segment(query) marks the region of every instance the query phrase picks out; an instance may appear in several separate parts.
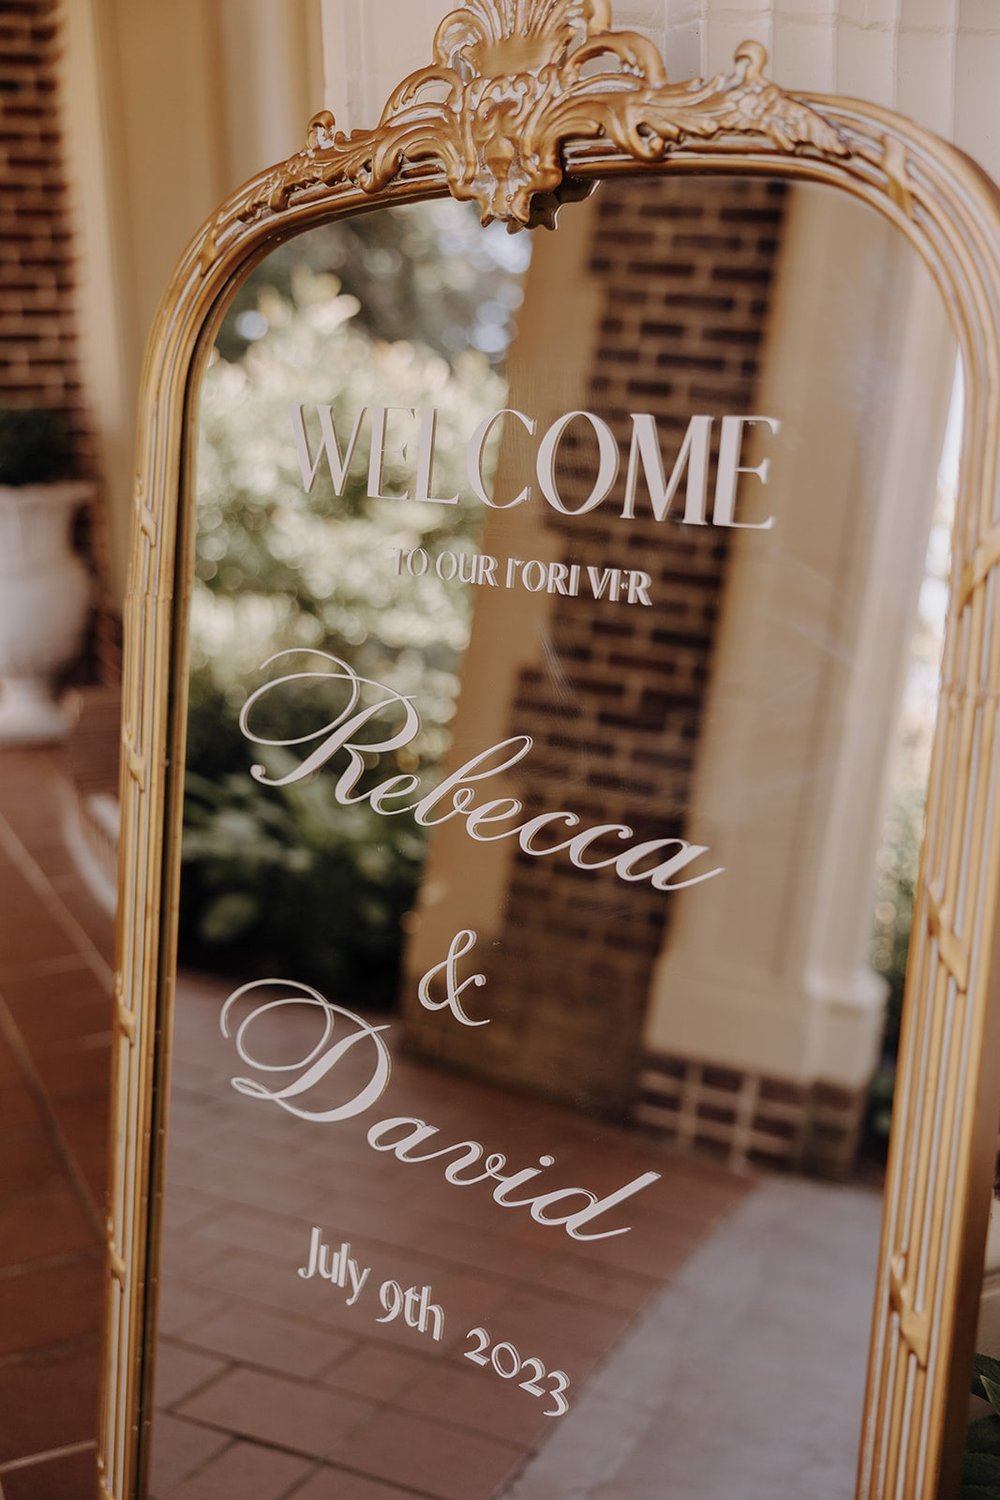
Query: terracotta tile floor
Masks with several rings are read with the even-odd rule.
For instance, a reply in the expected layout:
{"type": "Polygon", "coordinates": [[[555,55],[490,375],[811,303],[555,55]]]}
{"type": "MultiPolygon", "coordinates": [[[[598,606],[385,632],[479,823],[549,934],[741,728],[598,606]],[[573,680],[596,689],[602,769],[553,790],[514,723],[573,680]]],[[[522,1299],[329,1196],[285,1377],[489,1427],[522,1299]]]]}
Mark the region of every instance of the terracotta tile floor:
{"type": "MultiPolygon", "coordinates": [[[[154,1462],[156,1495],[164,1500],[487,1500],[521,1467],[551,1427],[531,1397],[464,1360],[468,1329],[477,1325],[570,1372],[577,1393],[667,1281],[751,1186],[717,1169],[673,1160],[633,1138],[549,1106],[522,1102],[429,1070],[397,1054],[385,1113],[415,1114],[440,1126],[443,1141],[476,1138],[526,1164],[556,1146],[568,1179],[602,1193],[651,1168],[665,1180],[629,1206],[635,1234],[578,1247],[515,1212],[501,1213],[485,1191],[450,1187],[437,1168],[374,1155],[363,1136],[369,1120],[313,1127],[231,1090],[234,1056],[218,1031],[219,985],[187,980],[179,998],[154,1462]],[[314,1223],[372,1269],[368,1301],[349,1308],[339,1289],[297,1276],[314,1223]],[[447,1316],[440,1344],[399,1322],[378,1324],[375,1289],[387,1278],[429,1287],[447,1316]]],[[[93,1480],[101,1305],[112,924],[87,895],[61,844],[57,752],[0,752],[0,1493],[0,1500],[91,1500],[93,1480]]]]}
{"type": "Polygon", "coordinates": [[[111,1004],[112,923],[89,896],[74,870],[59,835],[59,752],[0,750],[0,1492],[5,1500],[86,1500],[93,1493],[103,1264],[103,1199],[105,1182],[111,1004]]]}
{"type": "MultiPolygon", "coordinates": [[[[187,977],[179,984],[162,1286],[163,1292],[153,1469],[156,1500],[223,1500],[243,1494],[265,1500],[486,1500],[500,1493],[555,1428],[539,1401],[464,1358],[473,1326],[571,1374],[575,1396],[707,1235],[742,1201],[752,1184],[710,1165],[677,1160],[641,1139],[554,1106],[513,1096],[445,1074],[404,1056],[391,1022],[392,1077],[385,1095],[365,1117],[327,1124],[296,1119],[267,1102],[235,1092],[230,1079],[246,1070],[218,1026],[225,986],[187,977]],[[557,1152],[562,1180],[606,1193],[650,1169],[663,1179],[616,1216],[635,1232],[586,1245],[534,1224],[525,1212],[501,1211],[483,1187],[447,1184],[440,1163],[406,1163],[374,1151],[364,1137],[373,1119],[414,1115],[439,1127],[440,1137],[422,1149],[473,1138],[507,1154],[512,1165],[532,1165],[539,1151],[557,1152]],[[353,1307],[339,1287],[295,1274],[307,1260],[311,1225],[371,1270],[370,1283],[353,1307]],[[378,1288],[389,1279],[430,1290],[444,1316],[440,1342],[399,1320],[380,1324],[378,1288]]],[[[281,1052],[304,1057],[313,1044],[314,1012],[282,1014],[281,1052]]],[[[352,1097],[369,1075],[359,1048],[337,1064],[338,1098],[352,1097]]]]}

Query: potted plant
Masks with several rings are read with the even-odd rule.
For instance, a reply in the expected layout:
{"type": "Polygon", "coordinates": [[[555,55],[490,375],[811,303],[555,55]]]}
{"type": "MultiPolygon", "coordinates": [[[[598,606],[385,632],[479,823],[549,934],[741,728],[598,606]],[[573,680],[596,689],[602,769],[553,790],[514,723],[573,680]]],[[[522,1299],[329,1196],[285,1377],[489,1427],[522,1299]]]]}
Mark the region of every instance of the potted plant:
{"type": "Polygon", "coordinates": [[[0,408],[0,744],[50,743],[64,737],[69,724],[54,695],[54,676],[78,651],[89,605],[90,579],[83,561],[72,551],[70,528],[74,515],[91,491],[89,483],[66,478],[70,448],[65,423],[56,411],[21,408],[0,408]]]}

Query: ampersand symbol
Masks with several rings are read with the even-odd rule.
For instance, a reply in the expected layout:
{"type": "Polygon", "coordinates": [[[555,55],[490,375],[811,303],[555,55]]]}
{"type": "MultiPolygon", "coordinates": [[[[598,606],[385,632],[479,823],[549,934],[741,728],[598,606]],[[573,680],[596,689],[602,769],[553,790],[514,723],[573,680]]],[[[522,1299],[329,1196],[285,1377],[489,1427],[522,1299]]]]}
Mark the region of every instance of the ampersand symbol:
{"type": "Polygon", "coordinates": [[[470,985],[481,987],[487,983],[486,976],[481,973],[473,974],[458,984],[457,961],[470,952],[477,942],[477,933],[464,929],[457,933],[453,939],[446,958],[427,971],[419,982],[418,991],[419,999],[424,1007],[433,1011],[449,1008],[460,1023],[467,1026],[479,1026],[490,1023],[488,1019],[474,1020],[467,1015],[462,1006],[460,998],[464,990],[470,985]],[[447,992],[444,999],[437,1000],[432,997],[430,990],[431,981],[442,971],[445,976],[447,992]]]}

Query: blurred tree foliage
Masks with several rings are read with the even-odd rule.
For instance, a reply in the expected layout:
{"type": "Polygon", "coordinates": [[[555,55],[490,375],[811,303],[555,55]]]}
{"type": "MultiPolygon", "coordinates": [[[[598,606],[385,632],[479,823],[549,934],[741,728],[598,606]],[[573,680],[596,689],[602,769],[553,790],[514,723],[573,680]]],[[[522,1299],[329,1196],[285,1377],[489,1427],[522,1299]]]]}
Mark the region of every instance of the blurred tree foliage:
{"type": "MultiPolygon", "coordinates": [[[[364,423],[343,497],[336,497],[327,472],[305,495],[287,406],[302,403],[313,452],[318,444],[315,404],[330,405],[342,441],[363,406],[434,407],[438,412],[437,494],[462,492],[466,439],[486,411],[504,406],[505,388],[486,349],[441,350],[451,320],[474,334],[479,327],[480,275],[463,279],[463,243],[469,218],[456,204],[436,204],[370,215],[337,228],[349,244],[344,282],[315,266],[329,263],[329,228],[304,237],[267,261],[227,315],[201,398],[197,476],[198,548],[194,591],[181,931],[181,961],[239,976],[302,978],[337,998],[375,1005],[393,1000],[403,918],[412,905],[423,854],[423,833],[410,819],[382,817],[365,807],[337,807],[329,771],[287,788],[262,787],[248,775],[251,764],[262,760],[272,775],[291,768],[294,751],[249,744],[239,729],[239,711],[250,693],[278,669],[264,666],[280,650],[320,650],[349,661],[358,673],[412,696],[423,723],[419,738],[369,771],[378,781],[398,770],[433,777],[446,750],[471,610],[466,588],[398,573],[392,550],[429,544],[472,551],[482,508],[367,499],[368,424],[364,423]],[[386,283],[363,279],[363,262],[385,254],[386,283]]],[[[280,723],[260,731],[281,740],[314,732],[340,708],[323,683],[281,692],[280,723]]],[[[483,235],[473,219],[479,256],[485,239],[491,248],[492,298],[506,285],[514,308],[517,267],[505,240],[483,235]]],[[[402,492],[412,479],[389,451],[383,493],[402,492]]],[[[306,671],[323,664],[303,654],[293,670],[306,671]]]]}
{"type": "Polygon", "coordinates": [[[236,293],[215,344],[221,356],[230,361],[239,360],[267,324],[259,304],[262,286],[290,299],[295,279],[304,270],[336,277],[343,293],[357,299],[356,327],[377,341],[414,343],[449,359],[472,347],[496,364],[503,362],[522,293],[519,273],[526,268],[530,254],[529,236],[510,237],[498,227],[484,233],[475,212],[467,205],[441,201],[432,205],[389,208],[324,225],[277,248],[236,293]]]}

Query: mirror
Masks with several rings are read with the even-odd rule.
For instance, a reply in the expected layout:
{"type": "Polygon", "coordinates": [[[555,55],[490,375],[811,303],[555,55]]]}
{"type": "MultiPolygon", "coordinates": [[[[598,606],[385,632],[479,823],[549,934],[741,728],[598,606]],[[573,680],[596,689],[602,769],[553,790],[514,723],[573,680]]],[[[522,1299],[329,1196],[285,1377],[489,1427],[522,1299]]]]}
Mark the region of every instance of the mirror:
{"type": "Polygon", "coordinates": [[[241,187],[191,243],[163,300],[147,363],[127,619],[113,1164],[100,1477],[102,1500],[243,1495],[619,1500],[678,1495],[852,1494],[863,1500],[950,1500],[959,1490],[1000,1096],[1000,1006],[995,1004],[997,620],[1000,285],[996,191],[960,154],[883,109],[780,90],[753,42],[719,78],[673,83],[643,37],[613,30],[606,0],[476,1],[441,22],[432,65],[403,81],[375,130],[346,136],[317,114],[302,151],[241,187]],[[898,1069],[883,1173],[892,1049],[898,1069]]]}
{"type": "Polygon", "coordinates": [[[941,535],[961,420],[957,345],[931,274],[891,223],[833,188],[770,174],[611,178],[562,212],[554,234],[483,231],[472,207],[446,199],[384,208],[302,233],[264,259],[228,307],[200,385],[184,842],[153,1382],[151,1496],[276,1496],[496,1500],[846,1497],[854,1495],[881,1214],[887,992],[901,983],[898,935],[915,853],[935,699],[941,586],[924,581],[928,534],[941,535]]]}

